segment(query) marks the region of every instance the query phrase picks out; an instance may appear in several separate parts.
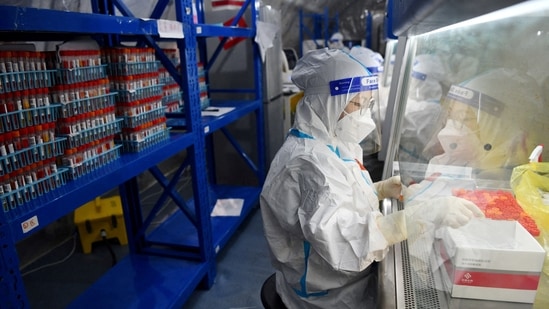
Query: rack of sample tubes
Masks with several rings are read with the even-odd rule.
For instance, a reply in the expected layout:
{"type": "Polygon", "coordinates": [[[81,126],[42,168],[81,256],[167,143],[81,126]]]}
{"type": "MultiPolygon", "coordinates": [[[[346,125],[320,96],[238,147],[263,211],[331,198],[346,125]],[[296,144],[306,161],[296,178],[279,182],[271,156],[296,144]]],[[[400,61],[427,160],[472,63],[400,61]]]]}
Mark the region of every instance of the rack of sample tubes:
{"type": "MultiPolygon", "coordinates": [[[[175,80],[169,73],[166,68],[161,65],[159,69],[160,81],[163,85],[163,104],[165,107],[165,111],[167,114],[178,113],[184,113],[184,102],[179,84],[175,80]]],[[[202,63],[198,61],[197,66],[198,77],[200,96],[199,94],[200,102],[200,106],[202,110],[210,106],[210,103],[206,78],[206,72],[202,63]]],[[[177,49],[163,49],[164,53],[170,60],[176,69],[180,71],[180,64],[179,53],[177,49]]]]}
{"type": "Polygon", "coordinates": [[[47,67],[46,53],[26,50],[11,50],[0,52],[0,196],[3,210],[7,217],[13,219],[29,211],[26,204],[31,200],[43,198],[44,194],[57,189],[65,183],[67,168],[58,167],[57,159],[64,151],[64,138],[55,136],[56,121],[59,115],[60,105],[52,101],[50,90],[53,85],[56,71],[47,67]]]}
{"type": "Polygon", "coordinates": [[[139,152],[168,139],[169,131],[166,124],[165,109],[162,102],[163,92],[159,77],[159,63],[156,59],[153,48],[123,47],[104,49],[104,57],[108,64],[108,71],[111,89],[117,92],[115,113],[117,117],[123,120],[121,133],[116,136],[116,143],[122,145],[123,152],[139,152]]]}
{"type": "Polygon", "coordinates": [[[119,158],[120,154],[120,146],[115,145],[114,138],[121,130],[121,120],[115,117],[115,100],[116,92],[110,92],[109,81],[106,72],[106,65],[102,62],[100,49],[92,50],[64,50],[52,53],[52,60],[57,70],[56,78],[57,84],[51,89],[53,101],[60,103],[60,113],[56,128],[56,135],[65,138],[65,149],[61,160],[62,166],[69,169],[69,179],[75,179],[87,174],[119,158]]]}
{"type": "MultiPolygon", "coordinates": [[[[163,97],[162,98],[162,103],[164,107],[166,113],[173,113],[180,112],[183,107],[183,103],[182,92],[180,86],[166,68],[161,64],[159,68],[159,79],[162,86],[163,97]]],[[[163,49],[164,54],[165,54],[176,69],[180,72],[180,62],[178,49],[163,49]]]]}
{"type": "Polygon", "coordinates": [[[198,74],[198,78],[200,95],[200,106],[202,110],[207,109],[210,105],[210,101],[208,91],[208,86],[206,80],[206,71],[204,68],[203,63],[199,62],[200,63],[197,63],[198,74]]]}

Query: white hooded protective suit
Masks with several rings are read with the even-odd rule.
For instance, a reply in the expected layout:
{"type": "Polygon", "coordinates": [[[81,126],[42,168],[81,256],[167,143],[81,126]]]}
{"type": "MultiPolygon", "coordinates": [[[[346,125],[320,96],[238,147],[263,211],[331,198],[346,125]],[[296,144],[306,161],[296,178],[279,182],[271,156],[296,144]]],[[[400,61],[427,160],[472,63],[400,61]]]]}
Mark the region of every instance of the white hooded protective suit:
{"type": "Polygon", "coordinates": [[[323,49],[312,51],[299,60],[291,78],[297,86],[305,91],[303,99],[298,104],[294,126],[271,164],[260,199],[265,234],[272,253],[273,264],[276,269],[277,289],[287,308],[368,308],[375,301],[376,283],[373,263],[384,258],[389,244],[376,224],[376,218],[380,217],[378,195],[369,175],[362,167],[362,151],[360,145],[340,141],[335,133],[338,120],[346,105],[356,94],[353,86],[344,85],[347,79],[359,77],[361,90],[378,88],[368,85],[369,71],[355,59],[340,50],[323,49]]]}

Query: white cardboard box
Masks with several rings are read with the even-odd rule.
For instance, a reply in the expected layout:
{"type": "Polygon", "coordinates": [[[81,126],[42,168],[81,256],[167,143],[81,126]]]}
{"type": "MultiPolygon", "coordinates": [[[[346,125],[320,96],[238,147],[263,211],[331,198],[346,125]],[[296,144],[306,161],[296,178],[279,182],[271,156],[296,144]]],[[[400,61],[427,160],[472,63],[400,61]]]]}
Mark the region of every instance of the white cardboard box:
{"type": "Polygon", "coordinates": [[[440,259],[443,277],[446,287],[453,297],[527,303],[533,303],[535,298],[545,255],[545,251],[533,237],[516,221],[484,220],[474,220],[459,229],[446,228],[441,234],[441,238],[436,243],[437,254],[440,259]]]}

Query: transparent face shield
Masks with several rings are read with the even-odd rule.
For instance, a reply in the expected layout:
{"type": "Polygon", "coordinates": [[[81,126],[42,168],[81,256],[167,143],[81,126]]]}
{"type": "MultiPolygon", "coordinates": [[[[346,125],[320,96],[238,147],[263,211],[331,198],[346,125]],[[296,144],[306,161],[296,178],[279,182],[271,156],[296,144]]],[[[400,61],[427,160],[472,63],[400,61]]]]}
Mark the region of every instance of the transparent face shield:
{"type": "Polygon", "coordinates": [[[351,78],[340,80],[330,82],[331,96],[342,96],[345,103],[344,108],[338,120],[335,134],[344,141],[360,143],[364,151],[364,155],[372,154],[379,151],[381,145],[378,96],[378,80],[377,76],[359,76],[351,78]],[[353,134],[351,139],[346,137],[353,134]]]}
{"type": "MultiPolygon", "coordinates": [[[[379,96],[379,87],[375,87],[377,88],[371,92],[371,101],[369,102],[372,118],[376,126],[374,131],[371,133],[362,141],[361,146],[365,156],[377,153],[381,150],[381,132],[382,124],[384,117],[381,116],[382,111],[381,100],[379,96]]],[[[378,77],[378,84],[379,82],[379,67],[367,67],[372,73],[378,77]]]]}
{"type": "Polygon", "coordinates": [[[349,101],[343,112],[347,115],[354,112],[358,112],[359,116],[364,116],[371,115],[376,102],[371,91],[369,92],[361,92],[352,97],[349,101]]]}

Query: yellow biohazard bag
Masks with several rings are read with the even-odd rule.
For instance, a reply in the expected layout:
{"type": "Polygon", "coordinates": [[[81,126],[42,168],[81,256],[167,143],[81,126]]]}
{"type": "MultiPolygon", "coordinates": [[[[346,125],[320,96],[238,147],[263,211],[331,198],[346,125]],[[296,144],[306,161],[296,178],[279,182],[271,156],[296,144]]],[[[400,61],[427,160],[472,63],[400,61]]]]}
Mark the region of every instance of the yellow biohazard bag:
{"type": "Polygon", "coordinates": [[[549,163],[543,162],[532,162],[527,164],[518,166],[514,168],[511,176],[510,183],[512,189],[518,202],[527,214],[529,214],[536,222],[541,232],[547,234],[549,231],[549,163]]]}
{"type": "Polygon", "coordinates": [[[549,163],[545,162],[532,162],[527,164],[515,167],[511,175],[510,184],[516,199],[525,212],[533,218],[537,225],[540,231],[540,235],[536,239],[546,252],[546,256],[542,271],[544,274],[540,280],[540,284],[536,298],[536,303],[541,302],[545,304],[549,304],[549,163]]]}

